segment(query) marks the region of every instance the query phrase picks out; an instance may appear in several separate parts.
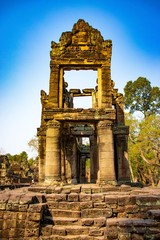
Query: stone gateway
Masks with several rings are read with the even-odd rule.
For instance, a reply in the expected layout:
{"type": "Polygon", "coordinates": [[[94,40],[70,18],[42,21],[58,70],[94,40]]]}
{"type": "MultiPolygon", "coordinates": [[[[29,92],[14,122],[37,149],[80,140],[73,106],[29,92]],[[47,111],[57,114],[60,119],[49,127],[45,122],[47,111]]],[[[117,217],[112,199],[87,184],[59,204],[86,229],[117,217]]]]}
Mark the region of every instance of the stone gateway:
{"type": "Polygon", "coordinates": [[[41,91],[42,112],[41,119],[41,125],[38,129],[39,149],[39,181],[49,183],[65,182],[66,183],[98,183],[102,184],[113,183],[125,183],[130,181],[130,176],[128,160],[128,156],[127,141],[129,130],[124,121],[124,113],[123,108],[124,104],[123,97],[114,87],[114,83],[111,79],[111,64],[112,44],[112,40],[104,40],[99,31],[95,29],[82,19],[73,25],[72,31],[63,32],[58,43],[52,42],[50,56],[50,73],[49,94],[41,91]],[[86,88],[82,90],[78,89],[67,89],[68,84],[65,80],[65,71],[71,71],[74,70],[92,70],[97,72],[97,85],[93,88],[88,88],[86,80],[86,88]],[[74,108],[74,97],[82,98],[89,95],[92,99],[92,107],[87,109],[81,108],[74,108]],[[86,165],[87,158],[89,161],[89,172],[87,172],[86,165]],[[89,139],[87,146],[83,143],[85,138],[89,139]]]}

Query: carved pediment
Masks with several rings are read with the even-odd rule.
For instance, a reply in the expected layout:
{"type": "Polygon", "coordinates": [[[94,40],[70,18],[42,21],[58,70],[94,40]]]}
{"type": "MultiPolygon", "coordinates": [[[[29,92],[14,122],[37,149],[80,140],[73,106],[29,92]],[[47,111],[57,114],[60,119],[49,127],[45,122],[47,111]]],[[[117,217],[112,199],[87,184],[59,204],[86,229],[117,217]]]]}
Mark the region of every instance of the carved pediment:
{"type": "Polygon", "coordinates": [[[73,27],[72,32],[63,32],[60,38],[60,45],[63,46],[67,46],[72,44],[75,45],[96,45],[101,43],[104,41],[102,36],[101,35],[100,31],[99,31],[96,29],[95,29],[82,19],[79,19],[77,23],[75,23],[73,27]]]}
{"type": "Polygon", "coordinates": [[[88,51],[88,57],[90,54],[90,52],[101,51],[102,49],[107,50],[105,49],[112,46],[111,40],[104,40],[100,32],[96,29],[91,26],[86,22],[82,19],[79,19],[77,23],[75,23],[72,29],[72,31],[63,32],[59,40],[59,43],[52,42],[52,53],[51,51],[52,56],[56,56],[64,54],[64,51],[66,51],[65,54],[66,58],[68,55],[68,50],[70,53],[74,51],[88,51]]]}

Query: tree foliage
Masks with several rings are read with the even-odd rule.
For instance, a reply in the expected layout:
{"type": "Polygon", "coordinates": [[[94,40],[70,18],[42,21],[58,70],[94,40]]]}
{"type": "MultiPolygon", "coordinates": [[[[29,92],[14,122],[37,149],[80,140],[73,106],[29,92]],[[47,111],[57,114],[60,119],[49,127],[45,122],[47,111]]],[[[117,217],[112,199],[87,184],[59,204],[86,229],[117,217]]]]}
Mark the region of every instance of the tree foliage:
{"type": "Polygon", "coordinates": [[[143,183],[144,184],[149,184],[156,185],[158,182],[160,178],[160,116],[158,115],[151,115],[147,117],[140,121],[139,121],[134,117],[130,114],[126,114],[126,124],[130,126],[129,145],[129,160],[131,165],[132,173],[132,177],[133,181],[138,181],[143,183]]]}
{"type": "Polygon", "coordinates": [[[124,93],[125,93],[124,97],[125,103],[125,108],[128,109],[129,109],[130,113],[135,113],[133,112],[139,111],[143,113],[144,115],[144,117],[146,117],[153,114],[159,114],[160,112],[160,88],[156,87],[152,87],[150,81],[147,79],[143,77],[139,77],[138,79],[132,82],[133,81],[128,81],[124,89],[124,93]]]}
{"type": "Polygon", "coordinates": [[[28,146],[30,147],[32,151],[36,152],[38,156],[38,139],[36,136],[34,137],[28,142],[28,146]]]}

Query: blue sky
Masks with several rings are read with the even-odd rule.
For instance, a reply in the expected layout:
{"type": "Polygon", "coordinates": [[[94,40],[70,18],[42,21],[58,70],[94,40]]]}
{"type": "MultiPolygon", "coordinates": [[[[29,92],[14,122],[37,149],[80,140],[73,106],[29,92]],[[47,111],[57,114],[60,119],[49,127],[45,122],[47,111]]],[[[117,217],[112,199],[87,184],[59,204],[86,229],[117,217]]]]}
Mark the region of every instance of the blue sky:
{"type": "Polygon", "coordinates": [[[15,154],[25,150],[30,154],[27,142],[36,134],[36,128],[40,126],[41,105],[40,102],[40,90],[44,89],[48,94],[50,69],[49,66],[50,57],[49,56],[51,41],[58,42],[62,32],[71,30],[74,23],[81,18],[88,22],[93,28],[97,28],[105,39],[111,39],[113,44],[112,58],[111,77],[115,82],[115,86],[121,93],[127,81],[131,80],[135,80],[140,76],[145,77],[151,82],[152,86],[160,86],[160,0],[154,0],[86,0],[76,1],[32,0],[0,0],[0,115],[0,152],[15,154]]]}

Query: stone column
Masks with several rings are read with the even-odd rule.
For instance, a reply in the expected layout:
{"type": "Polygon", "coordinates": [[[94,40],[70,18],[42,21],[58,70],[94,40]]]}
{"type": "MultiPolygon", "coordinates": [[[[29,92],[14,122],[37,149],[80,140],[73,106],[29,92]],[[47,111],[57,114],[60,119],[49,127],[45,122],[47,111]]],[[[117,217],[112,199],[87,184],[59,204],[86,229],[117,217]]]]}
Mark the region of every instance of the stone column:
{"type": "Polygon", "coordinates": [[[54,121],[49,122],[46,134],[46,156],[45,175],[45,180],[46,182],[59,181],[61,180],[61,168],[60,149],[60,124],[58,121],[52,120],[54,121]]]}
{"type": "Polygon", "coordinates": [[[45,178],[45,161],[46,139],[46,131],[45,127],[42,127],[41,125],[41,127],[37,129],[38,143],[38,154],[39,168],[39,172],[38,170],[39,175],[38,180],[39,178],[39,182],[44,182],[45,178]]]}
{"type": "Polygon", "coordinates": [[[43,136],[39,136],[39,182],[44,182],[45,178],[45,152],[46,138],[43,136]]]}
{"type": "Polygon", "coordinates": [[[116,179],[114,161],[114,143],[113,138],[112,123],[109,121],[105,120],[99,122],[97,128],[98,151],[99,165],[98,182],[101,183],[115,183],[116,179]]]}
{"type": "Polygon", "coordinates": [[[91,183],[95,183],[95,182],[97,178],[96,174],[97,176],[97,145],[96,138],[93,134],[91,137],[90,135],[90,181],[91,183]]]}
{"type": "Polygon", "coordinates": [[[118,167],[118,182],[121,183],[126,183],[130,182],[130,172],[128,158],[128,136],[126,135],[116,135],[116,147],[117,151],[118,167]]]}
{"type": "Polygon", "coordinates": [[[71,160],[72,158],[71,163],[72,161],[72,168],[71,166],[72,170],[72,182],[70,183],[75,184],[77,183],[77,147],[76,138],[74,138],[73,141],[72,151],[72,155],[71,160]]]}
{"type": "Polygon", "coordinates": [[[55,108],[59,107],[59,65],[53,64],[55,65],[51,64],[50,67],[51,71],[50,76],[49,94],[49,101],[52,105],[55,108]]]}
{"type": "Polygon", "coordinates": [[[65,167],[66,169],[65,162],[65,148],[64,137],[64,135],[62,139],[61,137],[61,179],[64,183],[66,180],[66,175],[65,177],[66,171],[65,167]]]}

